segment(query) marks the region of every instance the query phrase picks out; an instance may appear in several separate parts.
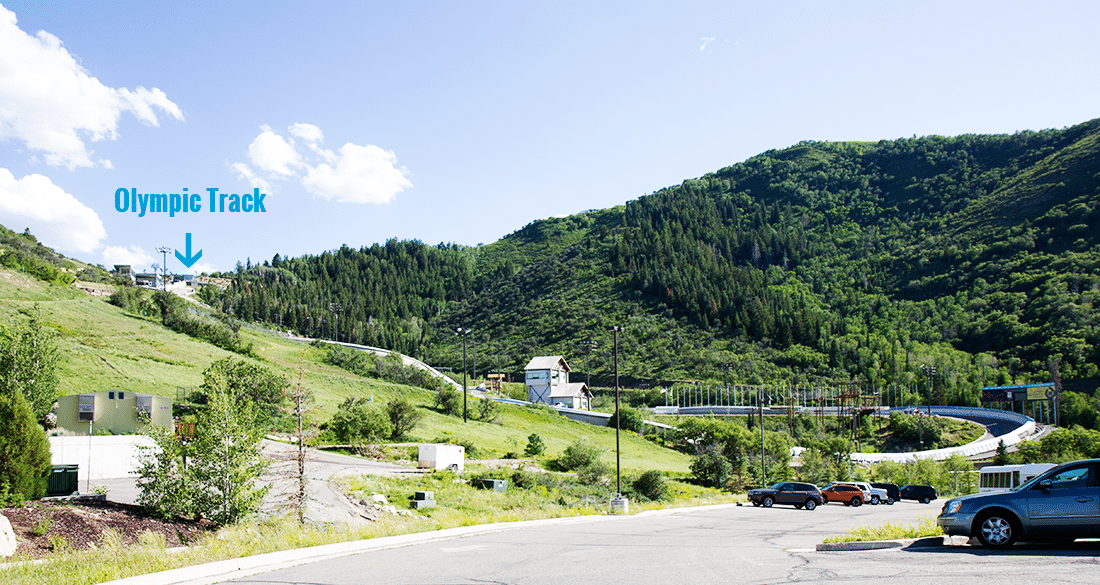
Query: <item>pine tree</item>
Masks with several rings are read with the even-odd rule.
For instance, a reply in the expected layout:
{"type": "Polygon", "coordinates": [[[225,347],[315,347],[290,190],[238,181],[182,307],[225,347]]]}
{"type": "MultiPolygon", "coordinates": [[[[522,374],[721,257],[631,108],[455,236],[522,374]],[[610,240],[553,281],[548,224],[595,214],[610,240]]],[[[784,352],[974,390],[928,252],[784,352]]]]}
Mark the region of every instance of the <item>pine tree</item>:
{"type": "Polygon", "coordinates": [[[34,500],[42,498],[46,492],[48,478],[52,468],[49,445],[44,431],[36,422],[33,414],[22,393],[17,392],[8,396],[0,395],[0,487],[6,486],[9,494],[21,494],[22,499],[34,500]]]}

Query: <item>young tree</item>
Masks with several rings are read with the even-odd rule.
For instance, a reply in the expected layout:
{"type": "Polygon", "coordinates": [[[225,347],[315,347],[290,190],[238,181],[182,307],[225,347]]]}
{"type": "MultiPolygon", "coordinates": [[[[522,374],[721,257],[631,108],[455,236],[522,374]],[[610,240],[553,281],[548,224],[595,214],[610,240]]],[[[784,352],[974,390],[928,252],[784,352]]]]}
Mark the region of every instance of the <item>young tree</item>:
{"type": "Polygon", "coordinates": [[[56,400],[59,381],[56,369],[59,353],[52,333],[44,326],[38,305],[31,311],[29,321],[24,325],[14,324],[9,328],[0,327],[0,394],[10,396],[17,392],[22,393],[35,418],[40,424],[44,423],[56,400]]]}
{"type": "Polygon", "coordinates": [[[251,401],[238,400],[224,379],[215,374],[208,377],[205,385],[209,401],[206,409],[199,412],[193,446],[194,458],[189,470],[197,489],[196,500],[199,509],[214,522],[223,525],[234,522],[257,512],[268,487],[258,488],[254,482],[266,471],[267,463],[261,459],[260,446],[264,433],[253,424],[255,417],[251,401]]]}
{"type": "Polygon", "coordinates": [[[316,436],[316,428],[310,416],[314,398],[313,394],[304,384],[304,370],[300,361],[298,381],[287,390],[286,396],[291,406],[281,409],[291,417],[294,427],[291,434],[297,447],[293,456],[295,466],[293,471],[289,474],[296,484],[296,489],[283,497],[285,506],[294,511],[300,524],[304,524],[306,507],[309,499],[307,491],[307,479],[304,471],[308,453],[307,442],[316,436]]]}
{"type": "Polygon", "coordinates": [[[146,433],[155,443],[151,446],[139,446],[137,478],[136,482],[139,492],[137,503],[149,512],[162,518],[185,517],[195,516],[197,512],[194,483],[186,463],[189,450],[187,443],[180,437],[166,429],[154,425],[149,427],[146,433]]]}
{"type": "Polygon", "coordinates": [[[52,469],[49,446],[44,430],[36,423],[32,412],[20,391],[9,396],[0,394],[0,488],[6,487],[9,494],[21,494],[21,498],[31,500],[40,499],[45,495],[48,477],[52,469]]]}
{"type": "Polygon", "coordinates": [[[286,379],[264,367],[232,357],[228,357],[213,363],[203,372],[204,382],[201,388],[203,396],[208,396],[213,390],[213,386],[221,381],[232,398],[240,403],[247,402],[252,404],[255,424],[263,426],[272,426],[280,412],[280,408],[286,398],[288,383],[286,379]]]}

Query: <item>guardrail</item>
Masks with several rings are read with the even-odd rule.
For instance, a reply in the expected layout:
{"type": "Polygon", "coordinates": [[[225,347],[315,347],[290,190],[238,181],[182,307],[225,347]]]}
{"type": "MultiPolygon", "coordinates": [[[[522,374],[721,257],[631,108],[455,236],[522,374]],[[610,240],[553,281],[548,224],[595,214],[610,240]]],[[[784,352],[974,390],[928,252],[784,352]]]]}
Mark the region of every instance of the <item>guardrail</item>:
{"type": "MultiPolygon", "coordinates": [[[[876,463],[884,461],[908,462],[920,459],[943,460],[955,454],[971,457],[996,452],[1002,440],[1006,447],[1018,444],[1036,432],[1035,420],[1025,415],[1006,411],[968,407],[931,407],[931,414],[935,416],[948,416],[966,419],[975,418],[996,419],[1019,423],[1018,427],[1012,431],[990,439],[980,440],[958,447],[903,453],[851,453],[851,460],[860,463],[876,463]]],[[[927,408],[922,408],[921,412],[926,412],[927,408]]]]}

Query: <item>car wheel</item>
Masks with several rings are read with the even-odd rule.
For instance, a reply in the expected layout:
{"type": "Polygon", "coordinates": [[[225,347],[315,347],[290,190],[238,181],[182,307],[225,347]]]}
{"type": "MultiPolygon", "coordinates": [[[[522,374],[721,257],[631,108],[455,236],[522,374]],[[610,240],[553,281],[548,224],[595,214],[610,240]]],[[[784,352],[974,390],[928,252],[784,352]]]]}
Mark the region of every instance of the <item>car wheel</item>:
{"type": "Polygon", "coordinates": [[[871,502],[869,502],[873,505],[877,505],[881,502],[880,501],[879,497],[876,495],[871,497],[871,502]]]}
{"type": "Polygon", "coordinates": [[[772,507],[774,503],[774,500],[770,497],[767,497],[763,498],[762,503],[763,507],[768,508],[772,507]]]}
{"type": "Polygon", "coordinates": [[[812,511],[816,509],[817,505],[817,504],[814,500],[810,499],[808,499],[804,504],[804,508],[809,511],[812,511]]]}
{"type": "Polygon", "coordinates": [[[862,499],[858,497],[853,497],[850,503],[852,507],[858,507],[862,505],[863,503],[862,499]]]}
{"type": "Polygon", "coordinates": [[[1014,519],[995,513],[982,516],[976,524],[978,528],[975,535],[982,545],[989,548],[1006,548],[1012,545],[1017,537],[1017,529],[1014,519]]]}
{"type": "Polygon", "coordinates": [[[921,504],[929,504],[931,500],[932,499],[927,496],[922,496],[920,500],[921,504]]]}
{"type": "Polygon", "coordinates": [[[895,502],[895,500],[891,497],[889,497],[886,502],[889,505],[893,505],[895,502]]]}

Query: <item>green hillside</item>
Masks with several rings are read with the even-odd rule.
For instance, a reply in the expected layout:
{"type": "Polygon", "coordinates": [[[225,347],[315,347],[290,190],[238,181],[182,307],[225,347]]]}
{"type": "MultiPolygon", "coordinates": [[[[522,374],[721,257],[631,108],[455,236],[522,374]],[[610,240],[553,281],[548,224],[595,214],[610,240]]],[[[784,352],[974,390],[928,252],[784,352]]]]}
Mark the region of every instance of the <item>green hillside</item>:
{"type": "Polygon", "coordinates": [[[611,385],[613,365],[610,324],[626,326],[620,341],[620,372],[627,385],[696,379],[743,383],[857,383],[872,387],[902,385],[923,396],[929,383],[919,368],[936,365],[940,378],[932,382],[936,402],[975,404],[980,385],[1049,380],[1052,376],[1094,387],[1100,375],[1100,228],[1100,119],[1065,129],[1000,135],[935,136],[868,143],[803,142],[658,191],[617,208],[534,222],[497,242],[473,248],[394,241],[357,250],[351,248],[277,263],[292,274],[274,279],[268,262],[233,273],[234,286],[211,301],[242,319],[311,328],[317,335],[390,347],[456,369],[461,367],[461,347],[452,332],[456,326],[473,328],[477,372],[498,368],[517,373],[532,355],[561,354],[570,359],[575,375],[592,373],[595,384],[611,385]],[[583,363],[580,340],[597,342],[589,367],[583,363]],[[324,309],[333,301],[344,307],[338,319],[324,309]]]}
{"type": "MultiPolygon", "coordinates": [[[[442,438],[470,441],[489,456],[501,456],[509,451],[522,453],[529,434],[538,432],[547,445],[547,453],[555,456],[576,440],[600,445],[609,463],[614,461],[614,430],[570,421],[545,410],[503,405],[496,423],[464,422],[431,409],[435,396],[423,389],[361,377],[325,363],[323,351],[254,326],[242,328],[242,336],[252,345],[257,358],[243,357],[163,327],[157,318],[131,313],[108,303],[103,297],[92,297],[70,286],[49,283],[0,267],[0,323],[23,319],[37,304],[48,327],[55,332],[61,353],[60,393],[69,394],[115,389],[176,397],[178,390],[194,389],[202,383],[202,373],[212,362],[231,356],[265,367],[296,382],[300,367],[304,372],[304,383],[317,396],[317,422],[328,421],[339,403],[349,396],[368,396],[380,405],[399,396],[408,397],[427,416],[410,438],[414,442],[442,438]]],[[[627,432],[623,440],[623,468],[635,470],[658,469],[680,473],[687,472],[688,456],[655,445],[627,432]]]]}

